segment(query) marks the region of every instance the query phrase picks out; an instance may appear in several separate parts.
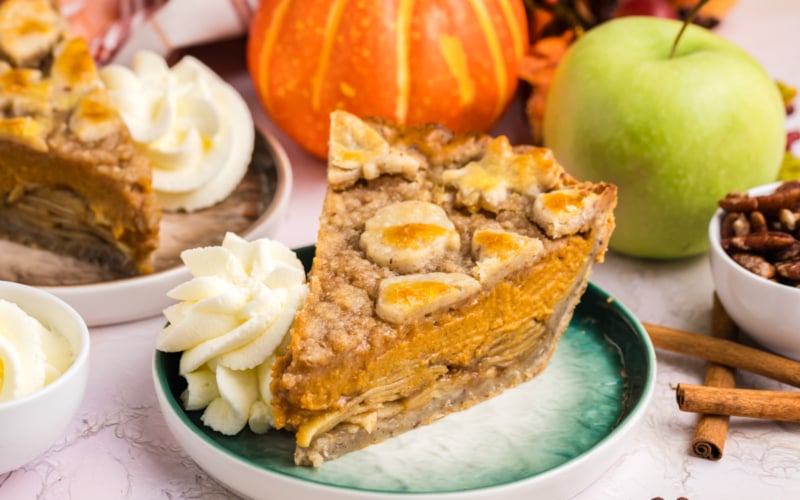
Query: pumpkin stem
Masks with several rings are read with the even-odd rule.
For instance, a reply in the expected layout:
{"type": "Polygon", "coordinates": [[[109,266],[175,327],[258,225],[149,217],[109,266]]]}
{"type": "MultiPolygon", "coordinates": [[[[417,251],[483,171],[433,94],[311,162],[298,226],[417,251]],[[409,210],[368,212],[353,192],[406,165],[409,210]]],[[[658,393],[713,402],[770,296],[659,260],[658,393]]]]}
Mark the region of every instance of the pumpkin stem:
{"type": "Polygon", "coordinates": [[[682,36],[689,24],[691,24],[696,16],[700,10],[709,0],[699,0],[697,3],[687,15],[685,18],[680,30],[677,35],[673,43],[670,54],[670,58],[674,57],[678,44],[682,36]]]}

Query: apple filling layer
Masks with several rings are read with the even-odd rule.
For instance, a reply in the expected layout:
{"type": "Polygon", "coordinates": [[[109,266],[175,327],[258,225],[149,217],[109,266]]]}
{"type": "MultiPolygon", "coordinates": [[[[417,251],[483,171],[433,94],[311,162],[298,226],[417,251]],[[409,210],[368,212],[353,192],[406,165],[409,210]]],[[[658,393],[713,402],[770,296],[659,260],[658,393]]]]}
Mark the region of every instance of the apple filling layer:
{"type": "Polygon", "coordinates": [[[135,249],[120,241],[114,240],[112,227],[97,220],[87,201],[69,189],[57,189],[41,187],[7,196],[0,196],[0,237],[33,247],[46,248],[56,253],[70,255],[80,260],[100,265],[110,273],[110,278],[134,275],[141,271],[133,264],[141,259],[135,255],[135,249]]]}

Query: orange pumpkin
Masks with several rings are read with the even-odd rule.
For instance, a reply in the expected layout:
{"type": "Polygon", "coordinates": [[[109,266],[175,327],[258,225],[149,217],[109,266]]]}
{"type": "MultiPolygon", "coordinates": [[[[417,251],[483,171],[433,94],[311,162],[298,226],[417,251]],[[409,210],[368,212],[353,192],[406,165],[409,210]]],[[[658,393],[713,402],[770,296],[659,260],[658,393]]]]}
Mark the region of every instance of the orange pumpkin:
{"type": "Polygon", "coordinates": [[[329,114],[336,109],[344,109],[361,116],[377,116],[399,123],[410,124],[437,122],[458,131],[485,131],[497,121],[513,97],[517,84],[517,71],[528,45],[528,33],[523,0],[262,0],[252,21],[248,44],[248,67],[263,107],[277,125],[307,150],[323,158],[327,153],[329,114]]]}

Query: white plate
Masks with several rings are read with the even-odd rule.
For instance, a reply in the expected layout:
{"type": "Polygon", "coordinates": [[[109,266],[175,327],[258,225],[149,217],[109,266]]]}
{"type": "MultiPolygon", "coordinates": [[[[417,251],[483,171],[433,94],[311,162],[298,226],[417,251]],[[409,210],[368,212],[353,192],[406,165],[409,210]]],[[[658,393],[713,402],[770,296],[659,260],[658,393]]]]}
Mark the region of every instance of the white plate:
{"type": "Polygon", "coordinates": [[[122,279],[114,279],[106,275],[106,271],[75,259],[25,247],[5,241],[0,242],[0,279],[36,286],[54,294],[65,301],[78,311],[90,327],[130,321],[157,315],[173,301],[165,295],[168,290],[192,277],[180,260],[180,252],[185,249],[220,244],[227,230],[249,239],[273,236],[288,203],[292,185],[292,173],[288,158],[282,146],[271,135],[261,132],[256,134],[256,142],[252,160],[246,177],[227,199],[215,206],[189,214],[183,213],[164,214],[160,229],[160,245],[155,254],[155,272],[148,275],[122,279]]]}
{"type": "Polygon", "coordinates": [[[199,411],[187,412],[182,409],[179,396],[186,384],[177,372],[180,353],[155,353],[153,375],[157,397],[169,429],[188,454],[209,474],[238,494],[255,498],[395,499],[410,498],[417,500],[441,499],[570,498],[600,477],[624,451],[645,412],[652,395],[655,377],[655,357],[652,345],[638,320],[601,290],[590,284],[548,368],[538,377],[485,402],[431,424],[329,462],[316,469],[294,466],[292,460],[294,441],[290,434],[276,430],[259,436],[246,429],[234,437],[223,436],[202,425],[199,411]]]}

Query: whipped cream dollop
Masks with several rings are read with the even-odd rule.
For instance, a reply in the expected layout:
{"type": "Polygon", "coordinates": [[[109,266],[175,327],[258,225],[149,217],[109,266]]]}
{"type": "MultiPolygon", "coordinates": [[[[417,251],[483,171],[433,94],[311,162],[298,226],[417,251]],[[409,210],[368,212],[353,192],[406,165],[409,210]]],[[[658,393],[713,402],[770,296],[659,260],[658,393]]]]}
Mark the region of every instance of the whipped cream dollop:
{"type": "Polygon", "coordinates": [[[185,410],[204,410],[202,420],[208,426],[226,435],[236,434],[247,425],[255,432],[263,433],[273,426],[270,388],[272,367],[276,355],[285,344],[288,331],[308,292],[304,267],[294,252],[282,244],[265,238],[249,242],[233,233],[227,233],[221,246],[204,247],[186,250],[180,256],[194,278],[168,291],[168,296],[180,302],[165,309],[164,314],[169,323],[160,333],[157,340],[157,349],[166,352],[182,352],[179,367],[180,374],[186,379],[187,387],[181,397],[185,410]]]}
{"type": "Polygon", "coordinates": [[[171,68],[160,55],[149,51],[141,51],[135,55],[130,68],[114,64],[100,69],[100,76],[108,91],[112,104],[122,116],[136,144],[149,157],[153,170],[153,186],[163,209],[170,211],[194,211],[211,206],[225,199],[236,187],[245,175],[253,153],[255,134],[252,116],[246,103],[238,92],[198,59],[187,55],[171,68]]]}
{"type": "Polygon", "coordinates": [[[59,333],[44,326],[41,322],[14,303],[0,298],[0,402],[8,401],[24,397],[48,385],[66,371],[75,359],[75,354],[67,338],[59,333]]]}

